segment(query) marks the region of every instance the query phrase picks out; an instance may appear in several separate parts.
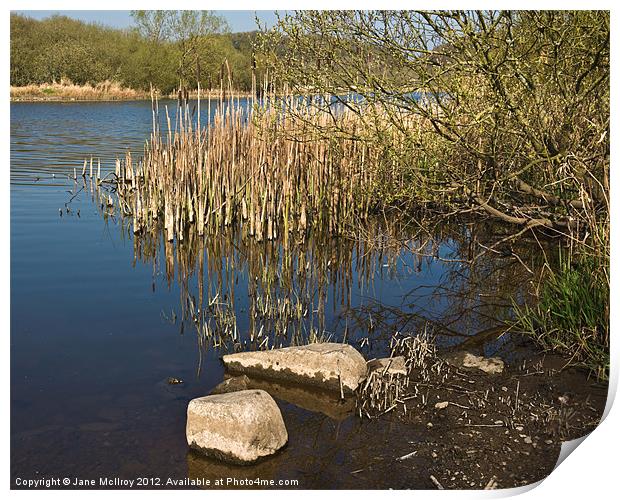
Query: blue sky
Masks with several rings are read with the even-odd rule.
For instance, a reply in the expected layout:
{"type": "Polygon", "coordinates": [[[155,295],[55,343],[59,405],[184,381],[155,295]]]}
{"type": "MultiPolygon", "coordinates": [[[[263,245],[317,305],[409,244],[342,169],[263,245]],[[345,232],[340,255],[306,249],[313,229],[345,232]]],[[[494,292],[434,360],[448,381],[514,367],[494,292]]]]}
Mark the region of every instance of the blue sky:
{"type": "MultiPolygon", "coordinates": [[[[93,10],[31,10],[29,11],[23,10],[12,11],[37,19],[43,19],[54,14],[59,14],[88,22],[95,22],[117,28],[126,28],[132,25],[132,20],[130,15],[130,11],[119,11],[105,10],[101,11],[93,10]]],[[[255,16],[255,11],[229,11],[221,10],[217,12],[226,18],[233,32],[244,31],[250,31],[256,29],[255,16]]],[[[257,11],[256,13],[263,23],[265,23],[269,26],[275,24],[276,17],[273,11],[257,11]]]]}

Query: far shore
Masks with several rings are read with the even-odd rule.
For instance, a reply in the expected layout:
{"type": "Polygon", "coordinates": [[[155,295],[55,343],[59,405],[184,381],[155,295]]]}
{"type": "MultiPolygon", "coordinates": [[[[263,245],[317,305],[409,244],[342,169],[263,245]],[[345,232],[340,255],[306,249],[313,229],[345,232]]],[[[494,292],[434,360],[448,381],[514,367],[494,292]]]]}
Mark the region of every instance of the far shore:
{"type": "MultiPolygon", "coordinates": [[[[83,86],[52,83],[10,87],[10,102],[92,102],[99,101],[104,102],[150,100],[151,96],[150,92],[123,87],[118,84],[109,82],[104,82],[94,86],[88,85],[83,86]]],[[[220,98],[223,93],[219,88],[209,90],[201,90],[200,97],[205,99],[220,98]]],[[[226,97],[250,97],[252,92],[234,90],[225,92],[226,97]]],[[[159,99],[177,98],[177,93],[173,92],[162,96],[158,91],[157,95],[159,99]]],[[[189,98],[197,98],[197,91],[190,91],[189,98]]]]}

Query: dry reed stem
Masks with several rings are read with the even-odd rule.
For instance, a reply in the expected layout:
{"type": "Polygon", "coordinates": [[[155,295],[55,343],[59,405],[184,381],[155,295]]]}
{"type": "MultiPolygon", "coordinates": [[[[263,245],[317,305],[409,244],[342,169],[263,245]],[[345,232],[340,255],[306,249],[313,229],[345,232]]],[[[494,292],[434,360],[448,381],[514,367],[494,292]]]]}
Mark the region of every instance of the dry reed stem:
{"type": "MultiPolygon", "coordinates": [[[[159,127],[159,111],[155,97],[153,101],[153,131],[135,170],[130,153],[116,167],[119,196],[137,198],[127,203],[135,210],[136,231],[153,226],[155,220],[163,216],[168,241],[182,239],[189,226],[198,224],[198,234],[203,234],[207,225],[216,231],[231,225],[241,226],[244,233],[261,241],[272,241],[282,234],[286,240],[293,233],[304,234],[318,225],[336,236],[368,216],[375,203],[373,189],[379,178],[379,170],[385,165],[384,150],[367,142],[351,139],[362,124],[358,115],[345,109],[327,112],[310,107],[301,99],[291,96],[276,99],[274,95],[261,101],[247,100],[244,106],[232,96],[226,101],[220,98],[208,127],[195,126],[189,101],[182,97],[179,101],[173,127],[169,112],[165,107],[167,130],[164,134],[159,127]],[[315,132],[329,127],[335,120],[339,130],[351,130],[349,135],[340,133],[326,137],[315,132]]],[[[394,176],[393,164],[386,175],[394,176]]]]}

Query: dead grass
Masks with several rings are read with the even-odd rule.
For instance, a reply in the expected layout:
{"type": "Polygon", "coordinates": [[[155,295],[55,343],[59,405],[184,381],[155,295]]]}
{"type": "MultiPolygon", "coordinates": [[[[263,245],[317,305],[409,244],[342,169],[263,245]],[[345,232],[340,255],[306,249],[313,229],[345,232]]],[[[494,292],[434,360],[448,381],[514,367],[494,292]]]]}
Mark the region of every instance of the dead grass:
{"type": "Polygon", "coordinates": [[[36,84],[18,87],[14,86],[10,86],[10,98],[14,101],[76,101],[99,100],[120,100],[143,99],[149,97],[146,93],[138,90],[122,87],[119,83],[110,81],[104,81],[93,86],[89,84],[83,85],[76,85],[69,81],[62,80],[60,83],[55,83],[36,84]]]}

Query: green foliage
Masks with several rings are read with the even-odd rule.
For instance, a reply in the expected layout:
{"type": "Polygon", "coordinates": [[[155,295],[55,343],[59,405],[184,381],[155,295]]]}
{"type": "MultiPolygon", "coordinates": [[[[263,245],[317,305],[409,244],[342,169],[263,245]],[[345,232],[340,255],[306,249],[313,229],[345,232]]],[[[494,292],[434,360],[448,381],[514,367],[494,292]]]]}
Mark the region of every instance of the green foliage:
{"type": "Polygon", "coordinates": [[[557,351],[570,356],[573,363],[589,367],[599,378],[608,379],[609,372],[609,260],[599,255],[580,255],[571,257],[561,252],[557,270],[548,272],[546,279],[542,284],[535,306],[525,305],[515,307],[516,315],[515,327],[534,337],[540,345],[546,349],[557,351]]]}
{"type": "MultiPolygon", "coordinates": [[[[260,36],[261,59],[279,84],[287,84],[295,93],[332,95],[365,116],[364,139],[382,143],[388,129],[400,129],[406,118],[416,117],[424,127],[411,127],[410,141],[417,146],[412,149],[442,164],[441,177],[437,179],[436,192],[441,195],[449,189],[511,223],[542,225],[563,231],[572,224],[563,216],[583,217],[572,210],[579,206],[606,216],[609,173],[610,32],[609,11],[296,11],[280,19],[277,25],[260,36]],[[352,93],[363,97],[353,103],[348,98],[352,93]],[[373,110],[379,119],[367,118],[373,110]]],[[[400,164],[410,164],[415,158],[405,151],[400,164]]],[[[418,178],[424,183],[429,179],[422,174],[418,178]]]]}
{"type": "Polygon", "coordinates": [[[230,34],[224,19],[208,11],[133,11],[136,29],[126,30],[112,29],[96,24],[88,24],[62,16],[55,16],[39,21],[17,14],[11,14],[11,85],[20,86],[69,80],[77,85],[94,84],[108,80],[139,90],[148,90],[151,84],[166,95],[181,83],[195,89],[199,81],[204,88],[219,88],[222,78],[227,85],[227,74],[222,70],[226,60],[230,65],[234,88],[248,91],[251,87],[252,45],[255,33],[230,34]]]}
{"type": "Polygon", "coordinates": [[[174,58],[176,62],[175,72],[178,79],[184,85],[196,86],[199,81],[204,84],[203,79],[205,75],[212,76],[218,72],[222,63],[230,54],[226,46],[226,39],[213,35],[222,34],[228,30],[228,26],[224,18],[210,11],[175,10],[153,11],[131,11],[139,33],[154,44],[161,45],[165,43],[172,44],[175,49],[174,58]]]}
{"type": "Polygon", "coordinates": [[[191,39],[228,31],[229,27],[225,19],[212,11],[174,10],[159,10],[155,11],[135,10],[131,12],[138,31],[146,38],[154,42],[169,41],[187,41],[191,39]]]}

